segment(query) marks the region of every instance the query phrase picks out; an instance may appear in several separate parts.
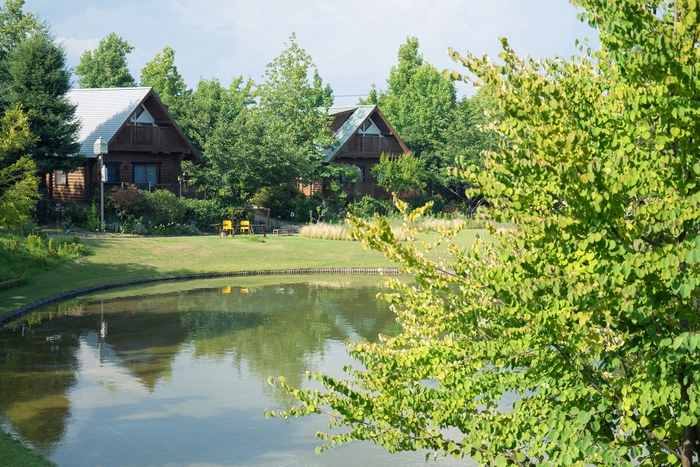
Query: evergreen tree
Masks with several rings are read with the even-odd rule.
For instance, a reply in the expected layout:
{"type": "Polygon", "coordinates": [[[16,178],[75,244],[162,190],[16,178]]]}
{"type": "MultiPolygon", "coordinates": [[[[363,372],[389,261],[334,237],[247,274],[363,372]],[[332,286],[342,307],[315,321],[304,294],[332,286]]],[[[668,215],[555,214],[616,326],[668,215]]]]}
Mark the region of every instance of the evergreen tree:
{"type": "Polygon", "coordinates": [[[9,83],[10,79],[8,67],[8,62],[9,56],[16,46],[28,38],[31,34],[46,33],[48,29],[46,25],[38,20],[36,16],[31,13],[23,13],[24,0],[5,0],[4,5],[0,6],[0,106],[7,109],[9,105],[9,83]]]}
{"type": "Polygon", "coordinates": [[[129,72],[126,55],[132,52],[134,47],[113,32],[100,41],[97,49],[84,52],[76,69],[76,73],[79,77],[78,82],[82,88],[135,87],[136,82],[129,72]]]}
{"type": "Polygon", "coordinates": [[[37,140],[28,144],[25,149],[35,162],[39,174],[49,173],[56,169],[68,171],[75,169],[84,161],[81,157],[75,157],[81,148],[76,140],[79,123],[74,121],[76,107],[69,103],[65,96],[70,88],[70,73],[65,64],[65,53],[61,46],[55,44],[52,37],[47,34],[37,34],[20,43],[12,52],[9,58],[10,88],[10,100],[13,105],[20,104],[25,108],[29,116],[30,130],[37,140]]]}

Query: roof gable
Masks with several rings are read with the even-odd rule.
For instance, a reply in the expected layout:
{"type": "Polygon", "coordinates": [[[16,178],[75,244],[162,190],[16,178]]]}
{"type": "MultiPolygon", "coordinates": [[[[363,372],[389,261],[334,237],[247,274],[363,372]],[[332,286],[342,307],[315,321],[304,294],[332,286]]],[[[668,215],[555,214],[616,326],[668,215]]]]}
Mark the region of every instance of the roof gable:
{"type": "Polygon", "coordinates": [[[81,145],[80,154],[90,158],[97,157],[93,152],[94,142],[101,136],[103,140],[111,143],[117,133],[129,120],[132,115],[142,104],[147,107],[157,123],[161,123],[159,119],[173,124],[196,160],[201,160],[195,149],[191,145],[151,87],[126,87],[122,88],[105,88],[71,89],[66,96],[72,104],[76,105],[76,118],[81,124],[77,139],[81,145]]]}
{"type": "Polygon", "coordinates": [[[107,88],[73,89],[67,93],[68,100],[76,106],[76,118],[81,124],[78,137],[81,147],[80,153],[87,157],[95,157],[93,150],[94,142],[101,136],[103,140],[109,142],[151,91],[151,87],[135,87],[133,88],[107,88]]]}
{"type": "Polygon", "coordinates": [[[332,160],[348,141],[359,129],[364,122],[372,116],[376,114],[380,121],[375,123],[384,123],[390,134],[395,137],[404,152],[410,152],[401,139],[396,133],[376,105],[361,105],[359,106],[332,107],[327,110],[328,116],[340,116],[352,112],[333,135],[337,141],[337,145],[321,150],[326,155],[324,162],[328,163],[332,160]]]}

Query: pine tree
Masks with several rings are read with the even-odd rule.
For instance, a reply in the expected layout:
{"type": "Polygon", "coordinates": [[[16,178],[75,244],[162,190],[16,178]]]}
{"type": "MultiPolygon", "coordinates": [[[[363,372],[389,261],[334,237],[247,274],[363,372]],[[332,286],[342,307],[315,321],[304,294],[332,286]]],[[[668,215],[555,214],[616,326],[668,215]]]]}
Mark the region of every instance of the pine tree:
{"type": "Polygon", "coordinates": [[[28,111],[30,122],[30,131],[38,139],[26,146],[26,150],[36,164],[38,174],[47,174],[57,169],[69,171],[75,169],[83,162],[83,158],[74,156],[81,150],[76,140],[79,123],[74,121],[76,108],[67,100],[66,95],[71,86],[70,73],[66,66],[65,53],[61,46],[55,44],[49,34],[37,34],[20,43],[12,52],[9,58],[10,90],[10,101],[12,105],[20,104],[28,111]]]}

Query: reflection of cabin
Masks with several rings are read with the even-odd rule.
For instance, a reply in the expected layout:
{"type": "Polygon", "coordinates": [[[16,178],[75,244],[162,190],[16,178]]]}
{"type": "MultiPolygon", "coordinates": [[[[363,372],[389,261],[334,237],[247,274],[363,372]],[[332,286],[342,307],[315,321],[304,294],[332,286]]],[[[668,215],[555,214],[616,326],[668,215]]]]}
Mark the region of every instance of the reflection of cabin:
{"type": "MultiPolygon", "coordinates": [[[[333,107],[328,110],[328,114],[334,118],[332,124],[333,135],[337,141],[337,145],[323,151],[326,156],[324,162],[354,165],[360,169],[361,175],[361,181],[348,185],[348,192],[356,197],[367,195],[379,197],[384,197],[388,194],[381,188],[376,186],[376,181],[369,170],[379,161],[381,154],[385,154],[397,156],[404,153],[409,153],[408,149],[376,105],[363,105],[346,107],[333,107]]],[[[312,185],[300,187],[301,191],[308,195],[312,195],[323,191],[322,180],[312,185]]]]}
{"type": "Polygon", "coordinates": [[[105,192],[124,183],[134,183],[141,189],[167,189],[180,196],[182,188],[178,180],[181,162],[186,159],[201,164],[200,157],[175,122],[155,92],[150,87],[75,89],[68,92],[67,97],[71,103],[76,105],[76,118],[82,123],[78,138],[81,145],[81,154],[88,158],[85,164],[69,174],[58,170],[47,176],[48,198],[63,202],[85,203],[99,190],[99,172],[97,158],[93,153],[93,146],[98,137],[108,142],[109,152],[104,158],[107,174],[105,192]]]}

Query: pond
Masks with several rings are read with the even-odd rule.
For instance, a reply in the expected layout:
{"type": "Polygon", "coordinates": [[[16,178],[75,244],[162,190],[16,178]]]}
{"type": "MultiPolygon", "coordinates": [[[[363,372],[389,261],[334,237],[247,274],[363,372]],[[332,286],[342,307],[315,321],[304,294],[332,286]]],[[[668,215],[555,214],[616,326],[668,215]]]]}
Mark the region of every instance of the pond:
{"type": "MultiPolygon", "coordinates": [[[[307,369],[342,377],[342,365],[355,363],[346,354],[346,339],[376,341],[380,333],[392,335],[400,330],[386,303],[375,298],[380,289],[376,278],[330,276],[313,278],[308,277],[220,279],[158,284],[103,292],[42,309],[0,330],[0,425],[62,466],[289,466],[425,465],[425,452],[391,454],[369,443],[351,443],[317,456],[315,432],[327,429],[327,420],[321,416],[290,420],[264,419],[264,409],[288,408],[295,402],[282,391],[267,384],[268,376],[284,375],[294,386],[310,387],[302,376],[307,369]]],[[[439,465],[464,465],[464,461],[438,460],[439,465]]]]}

